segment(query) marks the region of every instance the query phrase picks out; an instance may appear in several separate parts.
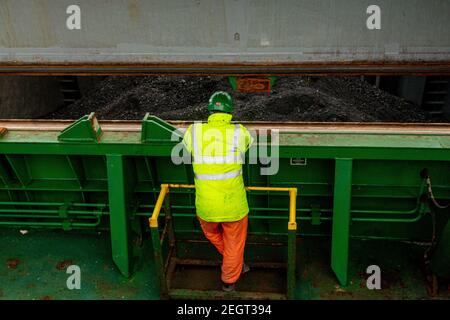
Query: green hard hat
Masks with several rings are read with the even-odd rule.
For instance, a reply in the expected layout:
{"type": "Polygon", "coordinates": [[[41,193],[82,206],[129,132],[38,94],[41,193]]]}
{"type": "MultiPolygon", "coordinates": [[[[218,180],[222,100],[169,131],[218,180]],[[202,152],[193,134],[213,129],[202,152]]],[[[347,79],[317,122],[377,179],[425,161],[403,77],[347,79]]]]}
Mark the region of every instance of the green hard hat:
{"type": "Polygon", "coordinates": [[[211,111],[218,111],[228,113],[232,113],[233,109],[233,102],[231,96],[227,92],[219,91],[217,92],[216,92],[210,97],[208,106],[208,110],[211,111]]]}

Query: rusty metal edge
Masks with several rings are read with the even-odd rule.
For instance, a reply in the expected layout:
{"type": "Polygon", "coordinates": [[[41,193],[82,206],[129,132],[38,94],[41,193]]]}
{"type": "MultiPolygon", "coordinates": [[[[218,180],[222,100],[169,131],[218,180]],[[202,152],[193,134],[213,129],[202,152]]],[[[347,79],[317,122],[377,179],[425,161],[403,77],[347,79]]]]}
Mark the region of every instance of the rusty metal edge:
{"type": "Polygon", "coordinates": [[[172,75],[176,76],[183,75],[212,75],[233,76],[242,75],[249,76],[274,75],[281,76],[304,75],[318,75],[322,76],[337,75],[441,75],[450,75],[450,60],[432,62],[416,61],[393,62],[377,61],[352,61],[289,63],[213,63],[209,62],[201,63],[94,63],[24,63],[18,62],[0,63],[0,75],[77,75],[81,76],[98,75],[172,75]]]}
{"type": "MultiPolygon", "coordinates": [[[[356,122],[336,122],[332,123],[322,122],[297,122],[293,121],[281,122],[251,121],[242,121],[240,123],[251,129],[256,130],[267,129],[265,130],[278,129],[281,131],[285,131],[320,132],[349,132],[393,134],[407,133],[414,134],[439,134],[450,135],[450,123],[404,123],[356,122]]],[[[11,131],[60,131],[74,122],[74,120],[32,119],[0,119],[0,126],[11,131]]],[[[103,132],[140,132],[142,121],[138,120],[98,120],[103,132]]],[[[171,121],[166,121],[182,130],[194,121],[175,120],[171,121]]]]}

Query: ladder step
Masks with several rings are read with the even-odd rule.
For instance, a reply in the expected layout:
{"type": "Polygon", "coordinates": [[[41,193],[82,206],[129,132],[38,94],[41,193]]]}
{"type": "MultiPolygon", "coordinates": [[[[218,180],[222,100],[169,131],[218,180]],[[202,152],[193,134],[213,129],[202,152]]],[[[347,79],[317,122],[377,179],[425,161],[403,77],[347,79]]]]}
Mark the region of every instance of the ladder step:
{"type": "Polygon", "coordinates": [[[449,82],[445,80],[429,80],[429,82],[427,83],[432,84],[446,84],[449,82]]]}
{"type": "Polygon", "coordinates": [[[81,94],[79,89],[78,82],[76,77],[63,77],[58,79],[59,81],[60,86],[59,90],[62,95],[62,101],[66,106],[75,102],[81,97],[81,94]]]}
{"type": "Polygon", "coordinates": [[[445,91],[429,91],[424,93],[426,94],[439,95],[444,95],[448,93],[445,91]]]}
{"type": "Polygon", "coordinates": [[[445,103],[442,101],[427,101],[425,102],[424,103],[424,104],[433,105],[442,105],[445,103]]]}

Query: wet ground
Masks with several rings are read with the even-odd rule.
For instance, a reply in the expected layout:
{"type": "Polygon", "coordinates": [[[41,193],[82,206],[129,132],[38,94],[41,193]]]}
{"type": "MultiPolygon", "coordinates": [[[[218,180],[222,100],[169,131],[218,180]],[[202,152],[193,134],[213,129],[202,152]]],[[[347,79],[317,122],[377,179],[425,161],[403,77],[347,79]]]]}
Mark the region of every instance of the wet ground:
{"type": "Polygon", "coordinates": [[[243,121],[313,121],[334,122],[338,121],[349,122],[443,122],[445,119],[434,119],[415,104],[381,90],[357,77],[326,77],[316,78],[294,77],[283,77],[279,79],[270,93],[238,93],[233,91],[226,77],[165,77],[161,76],[135,77],[117,77],[108,77],[98,83],[79,100],[46,116],[46,118],[61,119],[75,119],[95,111],[99,119],[142,119],[147,111],[165,120],[203,120],[209,115],[206,106],[211,94],[219,90],[230,92],[235,100],[234,120],[243,121]]]}
{"type": "MultiPolygon", "coordinates": [[[[158,299],[158,290],[149,239],[145,240],[142,257],[137,260],[137,271],[129,280],[120,275],[111,258],[110,240],[107,233],[84,233],[42,230],[31,230],[23,235],[16,229],[0,229],[1,240],[0,245],[0,299],[40,299],[44,300],[63,299],[158,299]],[[69,290],[66,285],[67,277],[66,269],[71,263],[81,267],[81,290],[69,290]]],[[[352,240],[350,250],[349,275],[350,282],[347,287],[339,286],[329,266],[330,252],[329,238],[307,238],[299,240],[298,249],[299,256],[297,282],[297,298],[302,299],[428,299],[418,261],[425,248],[421,246],[407,243],[372,240],[368,241],[352,240]],[[379,265],[382,273],[382,290],[369,290],[366,286],[367,273],[366,268],[373,264],[379,265]]],[[[446,287],[442,287],[439,296],[433,299],[450,299],[450,295],[446,287]]],[[[264,276],[257,281],[265,281],[264,276]]]]}

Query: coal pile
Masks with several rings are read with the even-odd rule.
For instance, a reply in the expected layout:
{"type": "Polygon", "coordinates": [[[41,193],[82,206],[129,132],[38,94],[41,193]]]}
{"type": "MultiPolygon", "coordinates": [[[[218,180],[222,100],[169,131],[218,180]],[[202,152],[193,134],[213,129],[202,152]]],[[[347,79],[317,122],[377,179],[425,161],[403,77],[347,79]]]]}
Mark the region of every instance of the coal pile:
{"type": "Polygon", "coordinates": [[[166,120],[203,120],[209,115],[206,107],[209,96],[220,89],[231,93],[235,102],[234,120],[247,121],[284,121],[363,122],[432,122],[431,118],[415,104],[381,90],[357,77],[308,78],[300,77],[283,77],[278,80],[271,93],[238,93],[233,91],[226,77],[167,77],[163,76],[133,77],[125,77],[111,76],[101,81],[79,100],[68,106],[50,114],[45,118],[62,119],[75,119],[94,111],[99,119],[142,119],[146,112],[166,120]]]}

